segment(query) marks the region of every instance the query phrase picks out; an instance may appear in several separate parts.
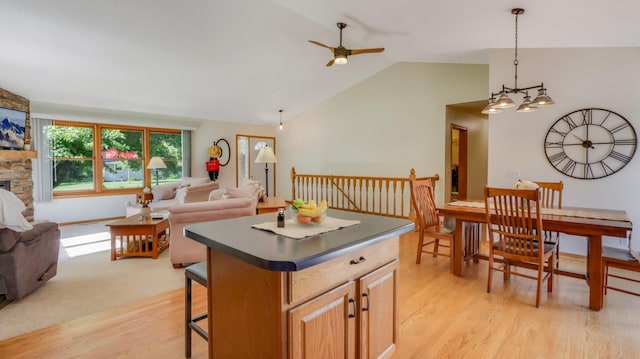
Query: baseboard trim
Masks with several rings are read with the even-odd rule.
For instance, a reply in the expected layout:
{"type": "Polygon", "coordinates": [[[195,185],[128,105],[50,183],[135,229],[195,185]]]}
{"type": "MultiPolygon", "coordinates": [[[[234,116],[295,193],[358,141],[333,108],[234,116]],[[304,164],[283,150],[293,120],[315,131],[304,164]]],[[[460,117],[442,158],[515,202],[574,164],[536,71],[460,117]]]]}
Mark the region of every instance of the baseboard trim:
{"type": "Polygon", "coordinates": [[[97,222],[111,220],[117,220],[125,218],[125,216],[118,216],[120,217],[115,217],[103,218],[86,220],[69,222],[65,222],[59,223],[60,226],[73,225],[80,224],[97,222]]]}

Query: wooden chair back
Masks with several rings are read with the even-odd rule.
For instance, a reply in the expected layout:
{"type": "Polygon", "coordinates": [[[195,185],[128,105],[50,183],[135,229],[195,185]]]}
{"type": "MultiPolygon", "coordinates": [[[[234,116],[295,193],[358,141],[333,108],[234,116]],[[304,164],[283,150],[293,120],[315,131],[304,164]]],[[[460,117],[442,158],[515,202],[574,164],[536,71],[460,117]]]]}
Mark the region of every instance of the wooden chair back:
{"type": "Polygon", "coordinates": [[[426,178],[427,179],[414,179],[410,181],[411,193],[411,201],[415,211],[419,228],[422,229],[428,228],[434,226],[438,226],[440,222],[436,207],[433,185],[430,179],[426,178]]]}
{"type": "Polygon", "coordinates": [[[533,183],[535,183],[539,186],[540,190],[540,206],[543,208],[555,208],[562,209],[562,201],[563,183],[562,181],[556,182],[545,182],[537,181],[533,183]]]}
{"type": "Polygon", "coordinates": [[[492,216],[498,219],[495,224],[489,225],[490,237],[497,241],[490,248],[492,255],[498,255],[520,261],[536,261],[543,258],[543,251],[539,250],[542,237],[542,220],[540,216],[540,189],[518,189],[485,187],[485,203],[487,223],[491,223],[492,216]]]}
{"type": "Polygon", "coordinates": [[[485,187],[485,196],[486,220],[489,225],[490,237],[492,241],[489,246],[489,269],[487,285],[487,292],[491,291],[492,271],[500,271],[504,273],[504,279],[508,281],[510,274],[537,280],[536,295],[536,307],[540,306],[541,283],[547,279],[547,292],[553,292],[553,275],[555,263],[554,256],[557,246],[543,242],[543,235],[542,218],[540,214],[540,188],[530,189],[496,188],[485,187]],[[530,275],[525,272],[513,271],[509,268],[512,264],[537,269],[537,276],[530,275]],[[494,267],[497,257],[501,257],[504,265],[500,267],[494,267]],[[548,271],[545,275],[545,261],[548,265],[548,271]]]}

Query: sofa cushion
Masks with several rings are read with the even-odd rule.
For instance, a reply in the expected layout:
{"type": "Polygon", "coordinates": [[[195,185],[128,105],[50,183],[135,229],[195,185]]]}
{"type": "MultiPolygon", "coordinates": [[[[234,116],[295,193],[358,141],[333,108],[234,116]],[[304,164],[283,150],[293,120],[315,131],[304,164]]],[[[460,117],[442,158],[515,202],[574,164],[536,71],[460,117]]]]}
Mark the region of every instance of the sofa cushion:
{"type": "Polygon", "coordinates": [[[176,190],[180,185],[179,181],[174,183],[168,183],[156,186],[152,188],[153,200],[155,202],[162,200],[174,199],[176,194],[176,190]]]}
{"type": "Polygon", "coordinates": [[[211,191],[209,194],[208,200],[211,201],[219,200],[223,199],[223,196],[226,191],[226,189],[218,189],[211,191]]]}

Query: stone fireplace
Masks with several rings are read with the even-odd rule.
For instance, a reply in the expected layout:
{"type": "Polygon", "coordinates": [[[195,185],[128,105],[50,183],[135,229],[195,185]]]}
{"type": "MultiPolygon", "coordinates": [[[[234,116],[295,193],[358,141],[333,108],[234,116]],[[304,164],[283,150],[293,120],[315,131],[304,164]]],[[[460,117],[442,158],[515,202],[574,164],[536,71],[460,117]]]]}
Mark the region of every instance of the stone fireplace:
{"type": "Polygon", "coordinates": [[[25,203],[26,209],[23,214],[28,221],[33,221],[34,217],[33,194],[32,163],[32,159],[37,157],[37,152],[30,150],[30,118],[29,100],[0,88],[0,107],[8,109],[26,112],[25,141],[25,146],[28,150],[0,150],[0,182],[6,181],[11,192],[25,203]]]}

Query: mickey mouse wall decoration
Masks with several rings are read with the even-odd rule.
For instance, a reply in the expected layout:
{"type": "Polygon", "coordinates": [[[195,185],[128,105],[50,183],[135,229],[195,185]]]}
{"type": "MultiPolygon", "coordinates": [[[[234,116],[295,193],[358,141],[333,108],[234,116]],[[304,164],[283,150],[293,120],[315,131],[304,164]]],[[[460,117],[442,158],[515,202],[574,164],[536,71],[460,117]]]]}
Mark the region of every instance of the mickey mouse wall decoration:
{"type": "Polygon", "coordinates": [[[220,166],[224,166],[228,164],[230,157],[230,148],[227,140],[222,138],[213,142],[212,146],[208,147],[207,151],[209,155],[210,159],[206,163],[206,169],[209,175],[210,180],[214,181],[218,178],[219,174],[220,166]]]}

